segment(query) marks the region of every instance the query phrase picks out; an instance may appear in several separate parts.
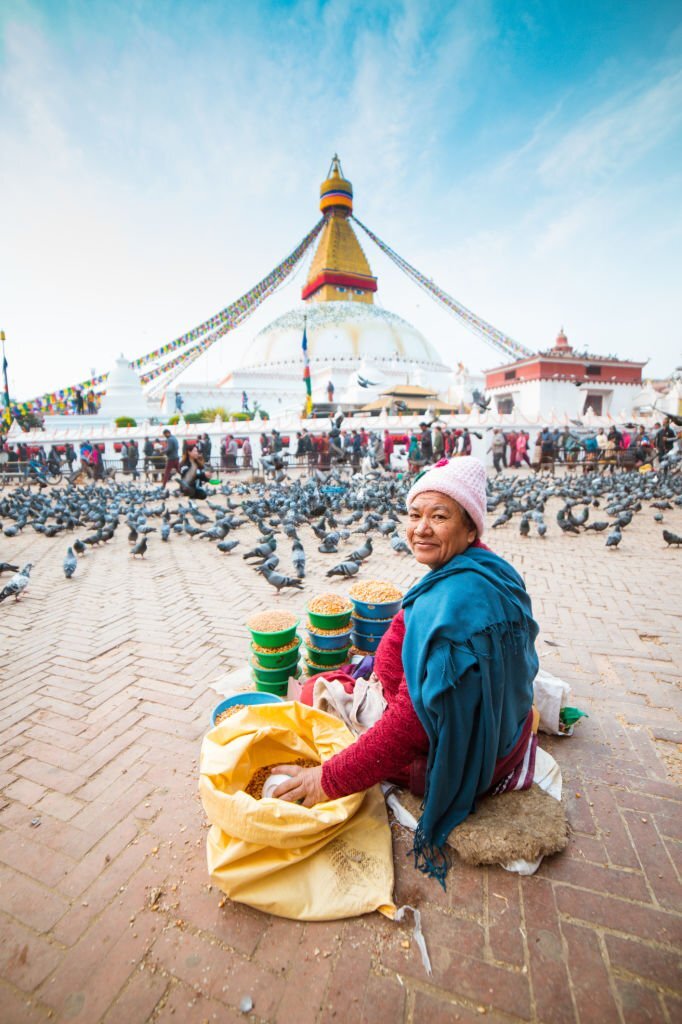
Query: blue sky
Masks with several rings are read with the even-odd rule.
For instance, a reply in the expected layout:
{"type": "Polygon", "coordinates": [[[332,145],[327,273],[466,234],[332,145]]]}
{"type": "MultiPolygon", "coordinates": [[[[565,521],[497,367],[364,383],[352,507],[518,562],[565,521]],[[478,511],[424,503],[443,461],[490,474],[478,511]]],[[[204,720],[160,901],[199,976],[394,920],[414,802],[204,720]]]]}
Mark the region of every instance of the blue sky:
{"type": "MultiPolygon", "coordinates": [[[[678,2],[578,2],[315,2],[91,3],[5,1],[0,11],[0,176],[4,206],[0,270],[0,326],[7,332],[11,390],[18,399],[107,370],[120,350],[133,358],[181,334],[246,291],[293,248],[317,218],[317,190],[335,150],[354,185],[356,214],[397,251],[467,306],[533,349],[549,345],[562,325],[577,347],[651,361],[645,373],[662,376],[682,362],[678,300],[682,261],[682,11],[678,2]]],[[[379,280],[378,301],[417,325],[452,363],[463,359],[473,371],[497,364],[499,357],[415,289],[368,242],[365,248],[379,280]]],[[[187,378],[209,382],[238,362],[255,331],[299,299],[303,270],[246,324],[196,363],[187,378]]]]}

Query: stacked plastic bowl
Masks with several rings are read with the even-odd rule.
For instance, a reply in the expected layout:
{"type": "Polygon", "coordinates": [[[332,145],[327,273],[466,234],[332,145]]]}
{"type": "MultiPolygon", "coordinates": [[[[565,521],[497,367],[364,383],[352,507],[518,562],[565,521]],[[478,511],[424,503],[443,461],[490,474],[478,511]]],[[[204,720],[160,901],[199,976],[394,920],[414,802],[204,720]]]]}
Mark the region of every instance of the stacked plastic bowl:
{"type": "Polygon", "coordinates": [[[305,670],[309,676],[340,666],[348,661],[351,644],[351,624],[352,603],[347,598],[337,594],[324,593],[311,600],[305,608],[308,615],[305,670]]]}
{"type": "Polygon", "coordinates": [[[381,639],[401,607],[402,594],[393,584],[383,581],[372,580],[355,583],[349,592],[353,607],[351,640],[356,649],[362,654],[374,654],[378,647],[381,639]]]}
{"type": "Polygon", "coordinates": [[[280,697],[287,697],[288,681],[291,676],[296,678],[300,675],[299,656],[301,641],[295,632],[300,620],[293,613],[276,610],[263,612],[251,618],[247,624],[251,634],[251,665],[253,677],[258,691],[273,694],[280,697]]]}

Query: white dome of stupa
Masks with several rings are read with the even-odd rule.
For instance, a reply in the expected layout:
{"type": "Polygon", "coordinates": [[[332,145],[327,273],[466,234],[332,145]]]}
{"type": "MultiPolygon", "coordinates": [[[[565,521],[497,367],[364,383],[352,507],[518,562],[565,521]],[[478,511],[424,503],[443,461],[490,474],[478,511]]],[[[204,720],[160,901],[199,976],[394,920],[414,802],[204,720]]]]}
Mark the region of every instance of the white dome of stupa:
{"type": "Polygon", "coordinates": [[[307,305],[303,308],[289,311],[275,320],[257,334],[242,361],[241,370],[296,371],[303,366],[302,338],[305,324],[312,373],[316,367],[329,371],[336,367],[355,370],[361,366],[380,368],[389,364],[393,369],[421,367],[428,372],[449,372],[436,350],[417,329],[395,314],[374,305],[350,301],[334,301],[307,305]]]}

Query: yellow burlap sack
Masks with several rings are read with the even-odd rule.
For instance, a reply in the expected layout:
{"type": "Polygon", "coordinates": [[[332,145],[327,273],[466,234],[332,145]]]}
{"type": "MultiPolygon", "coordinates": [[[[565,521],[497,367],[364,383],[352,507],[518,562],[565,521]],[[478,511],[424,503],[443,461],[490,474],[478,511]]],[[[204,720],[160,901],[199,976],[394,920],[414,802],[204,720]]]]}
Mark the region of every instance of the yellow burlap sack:
{"type": "Polygon", "coordinates": [[[200,794],[211,827],[207,839],[208,871],[213,882],[232,899],[279,916],[302,920],[329,920],[359,915],[376,910],[394,917],[392,844],[384,800],[379,787],[307,808],[272,798],[257,800],[242,791],[256,770],[266,765],[290,762],[299,757],[323,762],[355,740],[350,731],[335,717],[296,702],[246,706],[205,735],[200,762],[200,794]]]}

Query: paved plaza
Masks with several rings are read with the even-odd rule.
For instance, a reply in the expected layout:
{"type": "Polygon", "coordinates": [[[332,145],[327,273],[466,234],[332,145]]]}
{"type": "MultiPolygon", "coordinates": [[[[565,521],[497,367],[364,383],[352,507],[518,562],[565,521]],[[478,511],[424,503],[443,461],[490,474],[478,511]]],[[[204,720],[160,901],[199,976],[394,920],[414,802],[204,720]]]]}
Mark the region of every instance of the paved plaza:
{"type": "MultiPolygon", "coordinates": [[[[199,748],[216,695],[208,685],[243,663],[247,652],[246,618],[255,611],[275,604],[298,611],[321,588],[347,592],[346,583],[323,578],[336,556],[319,554],[308,526],[300,531],[309,558],[305,591],[275,594],[236,552],[223,557],[209,541],[173,536],[167,545],[152,533],[146,559],[131,559],[124,525],[110,544],[88,551],[70,582],[62,576],[65,539],[48,540],[27,528],[18,538],[0,538],[0,560],[34,563],[32,582],[22,601],[0,605],[0,1021],[4,1024],[67,1022],[119,1024],[259,1021],[275,1024],[500,1022],[674,1022],[682,1020],[680,971],[682,836],[680,685],[682,678],[682,550],[666,548],[649,508],[636,515],[618,550],[606,550],[604,534],[561,535],[550,505],[547,539],[519,537],[517,519],[490,534],[487,541],[524,574],[541,630],[538,646],[543,667],[572,683],[575,703],[589,713],[569,739],[540,738],[560,763],[572,836],[566,852],[544,862],[536,876],[522,879],[499,869],[453,867],[445,892],[410,866],[407,835],[395,829],[396,901],[420,906],[434,974],[427,978],[408,928],[377,915],[313,925],[278,919],[228,901],[207,881],[204,818],[197,792],[199,748]],[[245,995],[254,1001],[250,1015],[238,1009],[245,995]]],[[[362,569],[362,578],[384,577],[405,588],[422,573],[411,557],[395,555],[384,537],[376,537],[376,553],[362,569]]],[[[682,511],[667,512],[665,526],[682,534],[682,511]]],[[[281,540],[281,565],[290,572],[290,541],[281,540]]],[[[239,531],[243,551],[257,533],[250,525],[239,531]]]]}

